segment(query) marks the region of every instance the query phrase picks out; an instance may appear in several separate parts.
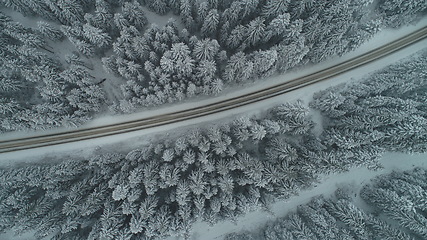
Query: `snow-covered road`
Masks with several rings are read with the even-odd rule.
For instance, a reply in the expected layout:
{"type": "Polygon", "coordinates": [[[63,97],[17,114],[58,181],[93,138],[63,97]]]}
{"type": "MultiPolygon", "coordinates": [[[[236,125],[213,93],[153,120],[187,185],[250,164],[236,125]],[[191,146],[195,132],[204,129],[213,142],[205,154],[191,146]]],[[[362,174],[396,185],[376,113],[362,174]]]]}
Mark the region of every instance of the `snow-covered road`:
{"type": "MultiPolygon", "coordinates": [[[[216,114],[176,123],[134,132],[98,139],[78,142],[61,146],[49,147],[7,154],[3,154],[4,158],[11,162],[15,162],[25,156],[29,156],[36,157],[42,154],[66,151],[74,153],[79,149],[90,147],[91,148],[104,144],[118,143],[130,139],[137,137],[146,136],[146,134],[154,133],[178,128],[199,123],[213,121],[233,116],[237,114],[253,114],[272,106],[287,101],[292,101],[298,99],[302,99],[307,103],[311,98],[312,93],[317,91],[349,80],[363,77],[363,75],[381,68],[400,59],[410,55],[418,50],[427,44],[427,40],[423,40],[409,47],[399,51],[389,56],[331,79],[325,82],[317,83],[295,91],[260,102],[216,114]]],[[[386,38],[391,41],[396,39],[413,31],[427,25],[427,20],[425,19],[417,25],[394,31],[389,30],[381,33],[371,41],[370,49],[367,43],[357,51],[340,58],[333,59],[329,61],[310,67],[306,68],[302,71],[295,71],[285,75],[272,77],[264,84],[256,83],[251,86],[238,91],[228,91],[227,93],[216,98],[201,100],[197,102],[190,102],[170,107],[166,107],[159,109],[142,113],[138,113],[125,116],[107,117],[100,118],[84,126],[89,127],[114,123],[129,120],[158,115],[173,110],[175,111],[224,100],[237,95],[243,94],[271,86],[278,83],[282,83],[301,76],[306,75],[331,66],[341,61],[347,60],[353,57],[383,44],[380,40],[386,38]]],[[[1,139],[6,139],[12,135],[4,134],[1,139]]]]}
{"type": "MultiPolygon", "coordinates": [[[[0,158],[0,165],[8,165],[36,161],[46,158],[46,154],[53,159],[56,154],[61,155],[62,159],[66,158],[87,156],[96,146],[120,143],[120,147],[115,144],[114,148],[136,148],[142,145],[147,136],[166,131],[185,132],[185,127],[196,124],[207,124],[223,119],[231,118],[236,115],[243,114],[254,114],[279,103],[301,99],[308,103],[313,93],[326,88],[352,79],[356,81],[368,73],[379,69],[408,56],[427,46],[427,40],[423,40],[403,50],[397,52],[377,61],[331,79],[329,81],[316,84],[273,98],[226,112],[222,112],[218,114],[141,131],[120,135],[113,138],[102,138],[95,140],[78,142],[71,144],[47,148],[42,148],[19,152],[2,154],[0,158]]],[[[258,227],[275,218],[283,216],[290,211],[294,210],[296,206],[307,203],[312,197],[321,194],[327,195],[332,194],[336,187],[342,184],[351,184],[356,187],[360,187],[374,177],[380,174],[389,173],[394,170],[407,170],[417,166],[427,168],[427,154],[411,155],[396,153],[388,153],[380,160],[385,169],[375,172],[362,168],[357,168],[345,173],[325,177],[320,184],[312,188],[301,191],[299,195],[292,197],[285,201],[277,202],[272,206],[271,211],[274,215],[261,211],[252,212],[239,218],[236,224],[228,221],[219,223],[211,227],[204,223],[197,223],[194,227],[194,233],[193,238],[206,240],[213,239],[222,239],[226,233],[247,229],[251,230],[258,227]]],[[[107,124],[157,115],[167,112],[181,110],[203,104],[207,104],[229,98],[237,94],[242,94],[283,82],[323,69],[368,51],[387,42],[392,41],[415,30],[427,25],[427,18],[416,25],[398,30],[389,30],[382,32],[369,42],[356,51],[339,58],[335,58],[317,65],[293,71],[285,75],[272,77],[265,81],[255,83],[243,89],[239,87],[227,89],[224,95],[210,99],[199,99],[176,106],[169,106],[159,109],[123,116],[105,116],[89,123],[85,127],[107,124]]],[[[0,138],[5,139],[11,137],[13,134],[5,134],[0,138]]],[[[28,235],[20,239],[32,239],[28,235]]],[[[14,132],[13,137],[18,136],[14,132]]],[[[27,135],[24,132],[21,136],[27,135]]]]}

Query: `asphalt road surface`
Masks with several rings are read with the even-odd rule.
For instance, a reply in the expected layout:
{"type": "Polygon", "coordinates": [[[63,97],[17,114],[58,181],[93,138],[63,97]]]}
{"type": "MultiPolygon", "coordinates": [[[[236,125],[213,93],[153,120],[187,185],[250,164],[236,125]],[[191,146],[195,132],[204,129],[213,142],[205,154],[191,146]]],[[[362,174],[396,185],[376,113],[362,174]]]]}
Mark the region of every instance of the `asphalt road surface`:
{"type": "Polygon", "coordinates": [[[427,26],[419,30],[397,40],[375,49],[369,52],[323,70],[270,87],[257,91],[207,105],[200,106],[180,111],[163,114],[147,118],[90,128],[73,130],[52,134],[48,134],[24,138],[20,138],[0,141],[0,153],[4,153],[36,148],[104,137],[155,127],[187,120],[228,110],[271,98],[331,78],[386,56],[421,40],[427,37],[427,26]]]}

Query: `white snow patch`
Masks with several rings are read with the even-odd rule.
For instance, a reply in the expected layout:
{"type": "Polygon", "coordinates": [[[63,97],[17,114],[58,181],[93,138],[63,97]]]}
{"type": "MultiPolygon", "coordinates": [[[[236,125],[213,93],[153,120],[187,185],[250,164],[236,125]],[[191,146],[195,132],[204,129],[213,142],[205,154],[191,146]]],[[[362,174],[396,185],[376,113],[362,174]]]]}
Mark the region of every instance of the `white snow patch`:
{"type": "MultiPolygon", "coordinates": [[[[3,240],[34,240],[36,239],[34,235],[36,233],[33,231],[26,232],[21,235],[15,235],[15,233],[11,230],[1,234],[0,235],[0,239],[3,240]]],[[[46,239],[45,237],[44,239],[46,239]]]]}
{"type": "Polygon", "coordinates": [[[34,16],[28,15],[30,16],[25,16],[21,13],[7,8],[2,8],[1,10],[4,14],[8,16],[14,21],[21,23],[23,26],[33,28],[37,28],[37,22],[40,21],[47,21],[40,17],[34,16]]]}
{"type": "Polygon", "coordinates": [[[170,11],[164,15],[160,15],[156,13],[151,11],[145,7],[143,7],[145,11],[144,12],[144,13],[147,18],[149,23],[154,24],[156,24],[159,28],[163,27],[170,21],[174,21],[179,29],[183,29],[184,27],[181,21],[179,16],[175,15],[170,11]]]}

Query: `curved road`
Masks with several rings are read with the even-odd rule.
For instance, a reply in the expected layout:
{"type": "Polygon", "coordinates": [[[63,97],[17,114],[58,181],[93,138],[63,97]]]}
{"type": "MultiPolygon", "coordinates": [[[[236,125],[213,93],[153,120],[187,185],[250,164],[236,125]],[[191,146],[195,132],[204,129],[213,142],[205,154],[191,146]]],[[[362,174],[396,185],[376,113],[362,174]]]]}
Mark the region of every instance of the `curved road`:
{"type": "Polygon", "coordinates": [[[366,53],[329,68],[280,84],[254,92],[211,104],[188,109],[181,111],[169,113],[147,118],[131,121],[91,128],[74,130],[53,134],[49,134],[25,138],[22,138],[0,141],[0,153],[4,153],[41,147],[73,142],[115,135],[155,127],[208,115],[228,110],[277,96],[333,77],[361,66],[388,55],[419,41],[427,37],[427,26],[406,36],[366,53]]]}

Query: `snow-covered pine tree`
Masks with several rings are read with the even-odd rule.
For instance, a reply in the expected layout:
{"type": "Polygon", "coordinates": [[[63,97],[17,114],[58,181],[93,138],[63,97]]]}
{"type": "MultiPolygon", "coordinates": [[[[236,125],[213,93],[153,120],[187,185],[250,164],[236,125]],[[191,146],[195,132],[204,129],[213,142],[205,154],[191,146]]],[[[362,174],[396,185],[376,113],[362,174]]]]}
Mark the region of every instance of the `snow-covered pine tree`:
{"type": "Polygon", "coordinates": [[[72,24],[76,22],[80,22],[79,23],[83,22],[84,10],[84,9],[81,3],[76,0],[66,0],[68,1],[61,0],[57,0],[55,4],[61,9],[61,13],[60,13],[63,18],[68,24],[72,24]]]}
{"type": "Polygon", "coordinates": [[[179,15],[181,10],[181,0],[167,0],[168,5],[172,11],[175,15],[179,15]]]}
{"type": "Polygon", "coordinates": [[[254,66],[253,62],[248,59],[244,52],[239,52],[231,56],[225,68],[225,70],[223,74],[223,79],[227,82],[241,82],[245,81],[249,79],[253,76],[254,66]]]}
{"type": "Polygon", "coordinates": [[[315,233],[313,233],[311,229],[305,224],[299,216],[298,214],[294,213],[295,214],[291,214],[284,220],[284,224],[288,230],[292,233],[292,235],[298,239],[317,239],[315,233]]]}
{"type": "Polygon", "coordinates": [[[244,19],[251,18],[258,13],[259,3],[261,1],[257,0],[241,0],[237,2],[241,3],[240,4],[241,9],[242,9],[240,13],[239,18],[244,19]]]}
{"type": "Polygon", "coordinates": [[[262,40],[265,35],[265,27],[266,29],[265,22],[264,24],[265,20],[266,19],[259,17],[250,22],[245,26],[246,28],[246,34],[244,42],[249,46],[255,46],[261,43],[262,40]]]}
{"type": "Polygon", "coordinates": [[[147,2],[147,6],[152,10],[158,14],[162,15],[166,14],[169,10],[169,9],[168,5],[167,0],[150,0],[148,1],[147,2]]]}
{"type": "Polygon", "coordinates": [[[179,8],[181,19],[184,24],[185,27],[191,32],[193,32],[195,29],[195,21],[193,15],[193,8],[197,6],[194,0],[180,0],[180,4],[179,8]]]}
{"type": "Polygon", "coordinates": [[[202,36],[207,37],[216,37],[219,21],[219,15],[216,9],[211,9],[207,14],[202,25],[201,30],[202,36]]]}
{"type": "Polygon", "coordinates": [[[91,43],[99,48],[104,48],[108,46],[111,42],[111,37],[100,29],[96,27],[92,26],[88,24],[84,24],[83,27],[83,36],[88,39],[90,43],[91,43]]]}
{"type": "Polygon", "coordinates": [[[209,94],[213,94],[216,95],[220,93],[224,89],[224,85],[223,81],[219,78],[216,78],[212,80],[209,85],[208,84],[210,90],[209,93],[209,94]]]}
{"type": "Polygon", "coordinates": [[[367,217],[365,213],[361,211],[349,201],[344,199],[339,199],[336,203],[332,203],[328,204],[328,209],[330,209],[330,213],[345,224],[353,234],[353,236],[357,237],[360,239],[371,239],[371,234],[369,230],[365,224],[367,217]]]}
{"type": "Polygon", "coordinates": [[[266,18],[274,18],[279,15],[281,14],[285,14],[287,12],[289,3],[292,1],[288,0],[272,0],[267,2],[266,3],[262,9],[262,16],[266,18]]]}
{"type": "Polygon", "coordinates": [[[202,60],[197,66],[195,70],[195,75],[198,79],[200,83],[199,85],[204,86],[202,85],[207,86],[214,78],[217,74],[217,66],[215,61],[209,60],[202,60]]]}
{"type": "Polygon", "coordinates": [[[281,40],[282,39],[285,32],[290,22],[290,14],[288,13],[284,13],[286,14],[281,14],[279,15],[270,22],[268,24],[266,28],[266,31],[267,39],[265,39],[266,43],[268,41],[277,41],[276,38],[281,40]]]}
{"type": "Polygon", "coordinates": [[[144,27],[148,22],[148,21],[144,13],[144,9],[143,8],[139,3],[138,1],[134,1],[132,2],[125,2],[122,8],[122,16],[128,21],[130,25],[135,27],[141,31],[144,27]]]}
{"type": "Polygon", "coordinates": [[[427,8],[423,1],[419,1],[413,0],[409,1],[395,0],[381,0],[376,7],[376,10],[386,23],[386,25],[393,27],[398,27],[411,22],[421,15],[424,14],[427,8]]]}
{"type": "Polygon", "coordinates": [[[43,21],[39,21],[38,23],[37,21],[37,30],[44,36],[48,38],[53,41],[57,41],[62,39],[63,37],[63,35],[61,31],[60,30],[53,27],[48,23],[43,21]]]}
{"type": "Polygon", "coordinates": [[[404,197],[401,197],[393,191],[386,189],[376,188],[371,186],[367,186],[362,189],[361,193],[361,197],[366,201],[374,206],[379,209],[394,220],[398,221],[400,225],[406,228],[415,233],[423,238],[427,238],[427,230],[425,227],[427,223],[427,219],[421,214],[417,212],[414,208],[414,204],[408,199],[404,197]]]}
{"type": "Polygon", "coordinates": [[[216,40],[206,39],[204,39],[196,42],[193,50],[192,53],[196,60],[200,61],[205,60],[214,60],[220,49],[220,46],[216,40]]]}
{"type": "Polygon", "coordinates": [[[271,76],[276,70],[276,62],[278,58],[278,55],[276,50],[268,50],[264,51],[261,50],[254,52],[252,56],[254,65],[255,66],[254,73],[257,78],[263,78],[271,76]]]}
{"type": "Polygon", "coordinates": [[[177,43],[172,45],[172,48],[164,54],[160,61],[160,64],[163,71],[169,74],[174,74],[172,75],[178,79],[184,77],[192,77],[192,73],[194,68],[194,61],[191,56],[191,52],[188,46],[184,43],[177,43]]]}
{"type": "MultiPolygon", "coordinates": [[[[87,23],[93,26],[101,29],[107,32],[111,31],[111,28],[113,24],[110,20],[114,17],[111,4],[108,2],[104,0],[96,0],[95,3],[95,8],[96,8],[93,14],[90,18],[90,21],[87,21],[87,23]]],[[[86,15],[89,15],[87,13],[85,16],[86,19],[86,15]]]]}
{"type": "Polygon", "coordinates": [[[195,19],[197,23],[199,26],[200,27],[203,23],[209,11],[209,6],[207,2],[201,2],[200,4],[199,2],[198,8],[196,13],[196,17],[195,19]]]}
{"type": "Polygon", "coordinates": [[[241,45],[247,34],[247,30],[244,26],[240,25],[239,25],[235,27],[228,36],[227,40],[226,41],[227,44],[226,45],[229,50],[234,49],[241,45]]]}

